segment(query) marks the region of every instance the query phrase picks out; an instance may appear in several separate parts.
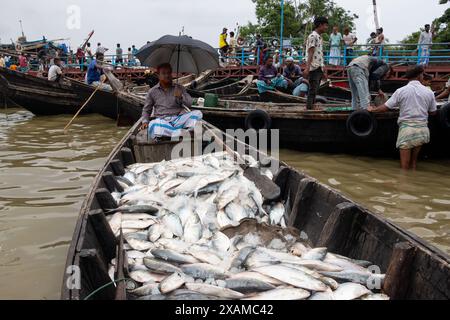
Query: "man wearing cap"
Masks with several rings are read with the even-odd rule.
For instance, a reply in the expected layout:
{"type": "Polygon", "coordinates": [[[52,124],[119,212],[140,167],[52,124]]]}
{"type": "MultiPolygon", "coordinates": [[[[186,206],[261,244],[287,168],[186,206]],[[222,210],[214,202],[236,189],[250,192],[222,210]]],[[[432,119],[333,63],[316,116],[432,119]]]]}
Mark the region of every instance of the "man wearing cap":
{"type": "MultiPolygon", "coordinates": [[[[227,41],[228,35],[228,30],[227,28],[223,28],[223,32],[220,34],[219,39],[219,46],[221,54],[222,57],[224,57],[227,55],[229,47],[229,45],[227,41]]],[[[222,58],[222,62],[224,62],[224,59],[222,58]]]]}
{"type": "Polygon", "coordinates": [[[417,166],[417,160],[422,147],[430,142],[430,131],[428,127],[428,121],[429,115],[434,115],[437,111],[437,107],[434,94],[431,90],[422,85],[424,70],[423,66],[417,66],[408,70],[405,76],[409,81],[407,85],[397,90],[389,100],[384,104],[378,107],[369,106],[368,111],[375,113],[387,112],[398,108],[400,112],[398,123],[400,128],[397,143],[397,148],[400,149],[401,165],[402,169],[407,170],[415,170],[417,166]]]}
{"type": "MultiPolygon", "coordinates": [[[[308,85],[308,81],[303,78],[301,68],[296,64],[295,63],[293,58],[292,57],[288,57],[285,62],[286,62],[286,66],[283,71],[283,75],[285,79],[286,79],[288,83],[288,87],[295,93],[297,88],[304,83],[308,85]]],[[[301,94],[297,94],[298,96],[301,94]]]]}

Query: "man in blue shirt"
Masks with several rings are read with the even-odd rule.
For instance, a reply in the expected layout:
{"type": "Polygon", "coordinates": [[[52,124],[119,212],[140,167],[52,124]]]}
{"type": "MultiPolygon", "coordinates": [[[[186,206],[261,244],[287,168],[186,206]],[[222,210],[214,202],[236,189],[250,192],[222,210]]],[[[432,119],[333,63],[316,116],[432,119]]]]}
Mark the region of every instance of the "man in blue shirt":
{"type": "Polygon", "coordinates": [[[101,64],[104,59],[104,54],[98,52],[97,54],[96,52],[96,58],[92,60],[88,67],[86,78],[87,85],[91,85],[96,87],[100,86],[100,90],[101,89],[109,91],[112,91],[112,87],[109,85],[103,83],[102,80],[104,66],[101,64]]]}

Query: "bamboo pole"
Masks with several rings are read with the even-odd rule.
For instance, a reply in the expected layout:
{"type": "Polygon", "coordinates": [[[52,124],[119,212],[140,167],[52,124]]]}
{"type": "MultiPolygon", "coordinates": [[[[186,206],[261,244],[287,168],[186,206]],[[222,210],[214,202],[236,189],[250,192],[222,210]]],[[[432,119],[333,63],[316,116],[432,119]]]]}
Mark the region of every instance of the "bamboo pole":
{"type": "Polygon", "coordinates": [[[97,87],[91,95],[82,106],[71,120],[66,126],[64,129],[65,134],[67,130],[71,125],[78,116],[81,112],[92,99],[96,93],[100,90],[106,79],[107,78],[103,79],[100,85],[98,86],[97,87]]]}

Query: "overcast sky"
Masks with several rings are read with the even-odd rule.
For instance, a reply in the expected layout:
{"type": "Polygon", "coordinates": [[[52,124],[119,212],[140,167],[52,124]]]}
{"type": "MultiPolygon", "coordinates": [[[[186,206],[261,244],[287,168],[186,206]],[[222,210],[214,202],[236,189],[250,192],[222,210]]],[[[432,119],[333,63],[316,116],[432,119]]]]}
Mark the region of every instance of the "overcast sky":
{"type": "MultiPolygon", "coordinates": [[[[98,41],[112,49],[119,41],[124,48],[135,44],[138,48],[149,40],[154,40],[165,34],[178,34],[184,25],[187,34],[207,42],[216,47],[218,46],[218,35],[224,26],[233,29],[237,23],[244,24],[250,21],[255,21],[254,6],[250,0],[130,0],[126,1],[110,0],[106,1],[86,0],[17,0],[13,1],[2,1],[0,15],[0,38],[2,43],[10,42],[11,38],[15,40],[20,33],[19,19],[22,20],[25,33],[29,40],[39,39],[44,35],[49,39],[70,38],[69,43],[74,47],[78,46],[92,29],[96,30],[92,41],[94,48],[98,41]],[[79,20],[77,6],[80,10],[79,20]]],[[[378,0],[381,23],[385,30],[386,37],[393,43],[402,39],[409,34],[442,14],[449,5],[438,5],[438,0],[378,0]]],[[[335,0],[338,4],[360,16],[357,22],[357,34],[360,39],[367,39],[373,24],[371,0],[335,0]]]]}

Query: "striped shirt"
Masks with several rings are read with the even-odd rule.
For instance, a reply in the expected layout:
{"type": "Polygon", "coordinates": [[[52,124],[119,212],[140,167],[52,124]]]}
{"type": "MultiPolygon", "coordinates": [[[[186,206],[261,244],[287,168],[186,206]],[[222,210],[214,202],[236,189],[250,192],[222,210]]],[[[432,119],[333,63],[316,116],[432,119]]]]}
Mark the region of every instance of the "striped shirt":
{"type": "Polygon", "coordinates": [[[143,110],[143,121],[148,123],[151,116],[159,118],[170,116],[176,116],[185,111],[184,110],[183,105],[189,108],[192,106],[192,98],[187,92],[185,88],[179,85],[173,85],[167,90],[163,89],[159,83],[155,87],[151,88],[148,92],[143,110]],[[175,91],[177,86],[182,92],[182,98],[178,100],[175,96],[175,91]]]}

